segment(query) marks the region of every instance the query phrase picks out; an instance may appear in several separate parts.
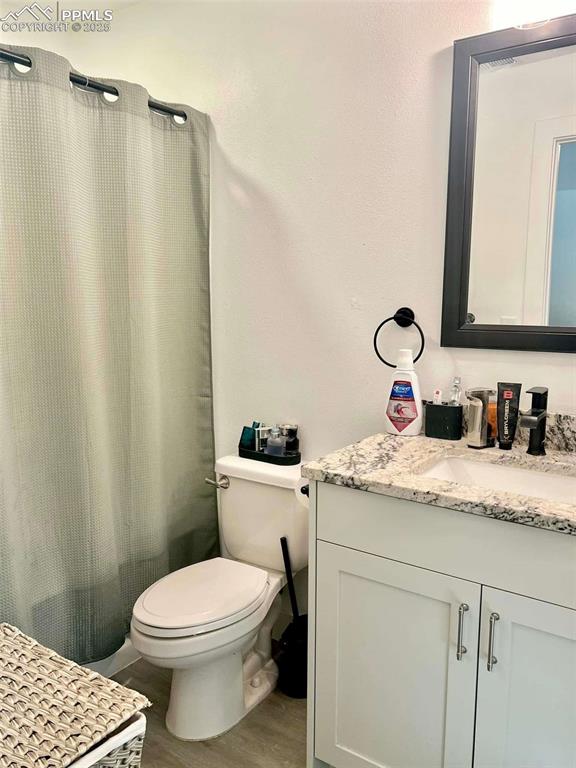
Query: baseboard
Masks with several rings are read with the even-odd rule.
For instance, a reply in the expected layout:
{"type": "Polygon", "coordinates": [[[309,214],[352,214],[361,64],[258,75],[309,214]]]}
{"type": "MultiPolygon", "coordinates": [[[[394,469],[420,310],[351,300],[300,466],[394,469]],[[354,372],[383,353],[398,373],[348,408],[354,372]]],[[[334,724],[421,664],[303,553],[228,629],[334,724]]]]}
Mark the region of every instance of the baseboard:
{"type": "Polygon", "coordinates": [[[129,637],[127,635],[124,644],[117,652],[102,660],[84,665],[89,669],[109,678],[115,675],[139,659],[140,655],[133,646],[129,637]]]}

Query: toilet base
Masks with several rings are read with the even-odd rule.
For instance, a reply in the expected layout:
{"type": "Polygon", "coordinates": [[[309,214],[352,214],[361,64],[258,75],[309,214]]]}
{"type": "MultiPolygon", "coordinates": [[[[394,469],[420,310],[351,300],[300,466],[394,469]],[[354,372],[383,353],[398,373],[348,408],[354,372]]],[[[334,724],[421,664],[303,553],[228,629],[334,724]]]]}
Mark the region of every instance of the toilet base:
{"type": "Polygon", "coordinates": [[[277,594],[264,621],[260,627],[234,642],[196,657],[194,665],[173,668],[169,706],[166,716],[166,729],[178,739],[188,741],[203,741],[216,738],[229,730],[274,690],[278,676],[278,668],[271,656],[271,632],[280,610],[281,600],[277,594]]]}
{"type": "Polygon", "coordinates": [[[276,664],[271,658],[263,667],[250,678],[244,681],[244,689],[245,715],[249,712],[268,696],[276,687],[279,673],[276,664]]]}
{"type": "MultiPolygon", "coordinates": [[[[213,669],[206,669],[206,676],[213,702],[218,701],[218,705],[211,707],[203,696],[206,692],[206,686],[202,691],[202,680],[196,675],[189,675],[190,670],[174,670],[173,675],[169,709],[166,716],[166,726],[168,731],[178,739],[186,741],[206,741],[219,737],[231,729],[246,715],[267,697],[276,687],[278,676],[278,669],[274,660],[270,659],[243,682],[240,687],[236,669],[232,669],[233,664],[221,665],[217,673],[222,673],[226,688],[219,690],[214,686],[213,669]],[[232,687],[238,686],[243,695],[241,703],[237,698],[230,695],[232,687]],[[200,711],[197,705],[198,701],[204,702],[200,711]],[[232,684],[232,674],[236,680],[232,684]]],[[[252,652],[242,667],[252,666],[257,652],[252,652]]]]}
{"type": "Polygon", "coordinates": [[[169,704],[166,716],[166,727],[171,734],[182,740],[202,740],[212,738],[229,729],[244,716],[242,647],[238,643],[236,649],[220,649],[226,652],[206,654],[192,666],[173,670],[169,704]]]}

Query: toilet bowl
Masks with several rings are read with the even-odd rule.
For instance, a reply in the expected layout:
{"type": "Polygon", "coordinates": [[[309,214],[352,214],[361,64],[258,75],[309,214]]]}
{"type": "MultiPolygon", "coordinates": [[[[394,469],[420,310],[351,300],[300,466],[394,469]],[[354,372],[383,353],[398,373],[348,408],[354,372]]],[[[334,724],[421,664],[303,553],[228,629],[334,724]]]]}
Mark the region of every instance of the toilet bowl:
{"type": "Polygon", "coordinates": [[[221,490],[219,513],[223,550],[226,555],[189,566],[169,574],[148,588],[138,599],[134,607],[131,624],[131,639],[136,650],[151,664],[173,670],[170,700],[166,718],[167,729],[178,738],[185,740],[207,740],[230,729],[275,688],[278,671],[271,654],[271,633],[281,609],[280,591],[285,583],[279,541],[280,536],[287,535],[294,560],[300,568],[307,562],[306,540],[307,520],[306,499],[302,497],[299,467],[253,467],[254,461],[229,457],[217,463],[216,472],[229,478],[231,492],[221,490]],[[242,560],[232,557],[241,550],[242,560]]]}
{"type": "Polygon", "coordinates": [[[179,738],[186,740],[203,740],[219,735],[232,727],[275,687],[277,675],[276,665],[271,659],[271,629],[280,609],[280,598],[276,599],[283,584],[283,576],[253,566],[221,558],[216,558],[172,573],[149,588],[139,599],[134,608],[131,626],[132,643],[145,659],[156,666],[170,668],[173,672],[170,702],[166,718],[167,729],[179,738]]]}

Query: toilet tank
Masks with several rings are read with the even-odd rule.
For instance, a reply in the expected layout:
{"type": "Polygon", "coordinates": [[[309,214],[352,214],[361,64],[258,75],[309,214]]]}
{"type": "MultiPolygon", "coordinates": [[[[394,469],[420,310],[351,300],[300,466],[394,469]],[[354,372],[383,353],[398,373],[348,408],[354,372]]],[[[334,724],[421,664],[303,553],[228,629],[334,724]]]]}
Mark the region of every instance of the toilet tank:
{"type": "Polygon", "coordinates": [[[297,572],[308,564],[308,499],[299,489],[308,482],[300,477],[300,466],[286,467],[234,456],[227,456],[217,461],[215,467],[218,480],[225,476],[229,478],[229,488],[219,490],[219,513],[220,531],[226,555],[232,558],[268,569],[284,571],[280,542],[282,535],[287,537],[293,572],[297,572]]]}

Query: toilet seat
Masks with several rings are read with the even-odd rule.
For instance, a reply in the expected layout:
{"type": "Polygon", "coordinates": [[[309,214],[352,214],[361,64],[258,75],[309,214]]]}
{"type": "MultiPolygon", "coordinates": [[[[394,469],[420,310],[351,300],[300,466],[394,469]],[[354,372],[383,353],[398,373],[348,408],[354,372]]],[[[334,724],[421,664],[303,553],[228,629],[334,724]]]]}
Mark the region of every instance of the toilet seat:
{"type": "Polygon", "coordinates": [[[134,627],[144,634],[155,637],[176,638],[204,634],[241,621],[259,608],[265,600],[269,589],[269,574],[264,570],[248,564],[219,557],[184,568],[169,574],[148,588],[138,599],[134,607],[132,620],[134,627]]]}

